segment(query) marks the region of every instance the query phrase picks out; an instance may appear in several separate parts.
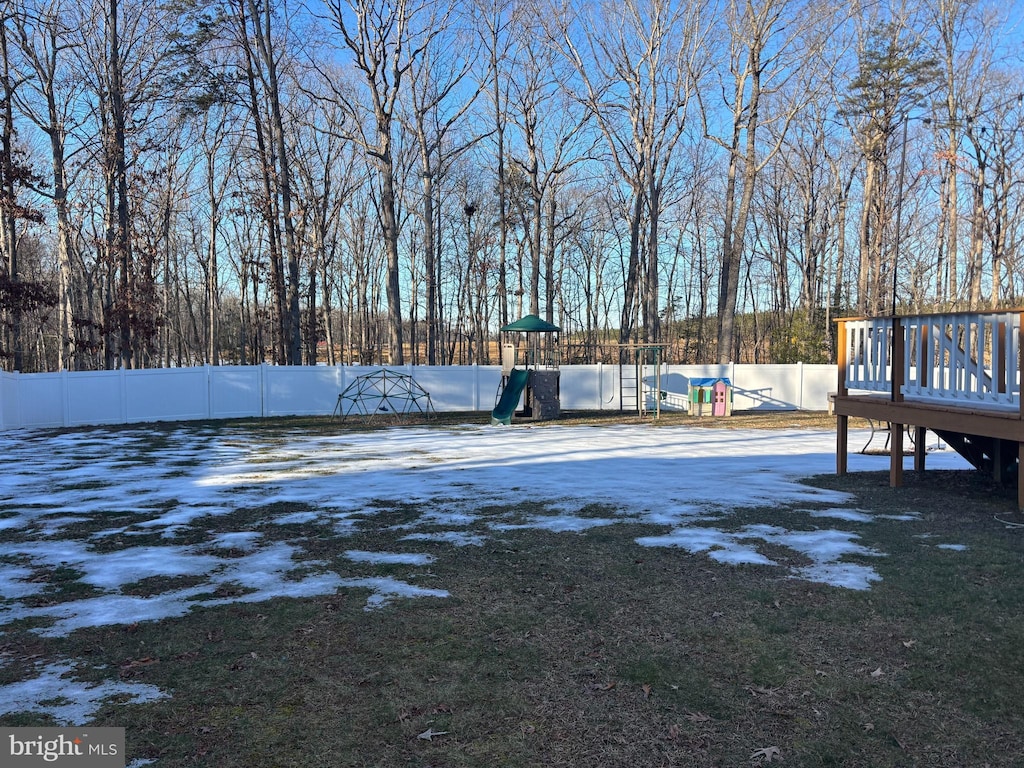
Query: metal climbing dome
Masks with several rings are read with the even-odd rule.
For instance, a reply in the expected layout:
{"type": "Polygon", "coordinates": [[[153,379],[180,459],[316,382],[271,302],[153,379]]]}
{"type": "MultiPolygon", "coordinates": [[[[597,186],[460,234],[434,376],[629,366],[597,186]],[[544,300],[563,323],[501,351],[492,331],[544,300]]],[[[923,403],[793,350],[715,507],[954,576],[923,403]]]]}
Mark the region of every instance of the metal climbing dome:
{"type": "Polygon", "coordinates": [[[333,416],[340,416],[342,420],[353,414],[361,415],[371,420],[380,416],[388,416],[399,417],[413,412],[431,416],[434,412],[429,393],[420,386],[411,375],[384,368],[364,375],[357,376],[338,397],[333,416]]]}

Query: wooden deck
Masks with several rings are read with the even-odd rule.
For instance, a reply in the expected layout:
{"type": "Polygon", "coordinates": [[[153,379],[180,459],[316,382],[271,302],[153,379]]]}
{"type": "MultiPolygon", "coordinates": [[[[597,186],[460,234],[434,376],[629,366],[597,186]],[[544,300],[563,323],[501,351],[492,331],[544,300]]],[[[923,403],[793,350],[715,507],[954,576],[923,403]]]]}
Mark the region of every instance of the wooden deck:
{"type": "Polygon", "coordinates": [[[998,481],[1017,480],[1018,508],[1024,512],[1024,479],[1018,469],[1024,462],[1024,411],[1020,395],[1020,354],[1024,346],[1022,310],[981,313],[957,313],[879,318],[850,318],[839,320],[838,381],[833,410],[837,418],[837,474],[847,473],[848,419],[853,416],[891,424],[890,483],[894,488],[902,484],[905,428],[914,430],[914,469],[923,472],[926,464],[925,431],[931,429],[980,470],[991,472],[998,481]]]}

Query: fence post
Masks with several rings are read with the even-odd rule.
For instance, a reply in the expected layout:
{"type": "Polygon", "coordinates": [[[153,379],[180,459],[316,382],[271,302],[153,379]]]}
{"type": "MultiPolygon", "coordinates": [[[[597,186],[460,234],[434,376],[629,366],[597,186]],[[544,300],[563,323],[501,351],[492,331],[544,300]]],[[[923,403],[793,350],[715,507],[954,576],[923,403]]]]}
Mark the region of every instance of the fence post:
{"type": "Polygon", "coordinates": [[[802,361],[797,363],[797,380],[798,384],[797,403],[797,410],[804,410],[804,390],[805,386],[804,365],[802,361]]]}
{"type": "Polygon", "coordinates": [[[265,373],[266,363],[260,363],[258,367],[258,383],[260,394],[260,417],[265,419],[267,406],[266,405],[267,398],[266,389],[266,378],[265,373]]]}
{"type": "Polygon", "coordinates": [[[69,426],[71,409],[70,380],[69,373],[66,369],[62,369],[60,378],[61,386],[61,406],[62,410],[61,417],[61,423],[63,427],[69,426]]]}
{"type": "Polygon", "coordinates": [[[124,424],[128,423],[127,384],[127,371],[122,363],[121,367],[118,370],[119,392],[119,406],[121,423],[124,424]]]}
{"type": "Polygon", "coordinates": [[[213,383],[212,381],[213,373],[211,365],[207,363],[204,365],[204,369],[206,378],[206,406],[205,410],[207,419],[212,418],[213,412],[213,383]]]}

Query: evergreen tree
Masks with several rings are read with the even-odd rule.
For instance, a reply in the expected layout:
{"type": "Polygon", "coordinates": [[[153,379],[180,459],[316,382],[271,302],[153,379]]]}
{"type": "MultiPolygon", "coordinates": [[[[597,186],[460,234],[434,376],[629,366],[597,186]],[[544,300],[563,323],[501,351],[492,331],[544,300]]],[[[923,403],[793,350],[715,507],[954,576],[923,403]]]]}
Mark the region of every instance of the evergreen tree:
{"type": "Polygon", "coordinates": [[[841,103],[841,113],[854,122],[854,137],[865,163],[863,198],[859,236],[861,253],[858,283],[858,311],[863,314],[877,314],[885,310],[887,291],[895,265],[894,202],[903,191],[894,187],[890,166],[900,128],[905,130],[910,110],[925,101],[936,86],[939,73],[937,62],[924,54],[920,41],[905,24],[893,21],[876,26],[870,33],[858,56],[858,75],[849,83],[849,93],[841,103]]]}

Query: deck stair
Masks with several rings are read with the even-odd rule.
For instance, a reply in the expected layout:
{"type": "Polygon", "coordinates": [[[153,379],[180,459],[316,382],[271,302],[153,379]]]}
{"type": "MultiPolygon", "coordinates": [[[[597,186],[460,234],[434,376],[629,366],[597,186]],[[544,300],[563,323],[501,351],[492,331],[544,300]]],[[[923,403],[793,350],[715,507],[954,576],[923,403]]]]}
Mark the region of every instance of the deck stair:
{"type": "Polygon", "coordinates": [[[1013,441],[975,435],[970,435],[937,429],[933,431],[952,448],[978,470],[990,473],[1007,481],[1014,480],[1017,476],[1018,469],[1017,444],[1013,441]]]}

